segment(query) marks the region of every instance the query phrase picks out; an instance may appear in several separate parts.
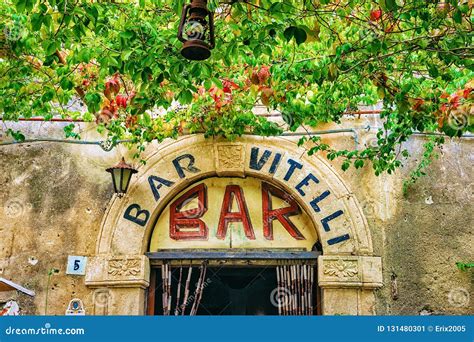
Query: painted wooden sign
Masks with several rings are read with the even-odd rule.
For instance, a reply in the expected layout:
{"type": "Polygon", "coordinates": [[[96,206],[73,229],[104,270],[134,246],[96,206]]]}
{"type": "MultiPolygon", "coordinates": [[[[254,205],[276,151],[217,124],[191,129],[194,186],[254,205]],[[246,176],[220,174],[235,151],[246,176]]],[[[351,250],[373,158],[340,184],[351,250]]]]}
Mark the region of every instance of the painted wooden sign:
{"type": "Polygon", "coordinates": [[[151,240],[150,251],[179,248],[302,248],[310,250],[317,240],[316,231],[309,217],[300,207],[292,196],[275,186],[259,179],[251,178],[216,178],[207,179],[192,185],[177,195],[167,206],[160,216],[155,227],[151,240]]]}

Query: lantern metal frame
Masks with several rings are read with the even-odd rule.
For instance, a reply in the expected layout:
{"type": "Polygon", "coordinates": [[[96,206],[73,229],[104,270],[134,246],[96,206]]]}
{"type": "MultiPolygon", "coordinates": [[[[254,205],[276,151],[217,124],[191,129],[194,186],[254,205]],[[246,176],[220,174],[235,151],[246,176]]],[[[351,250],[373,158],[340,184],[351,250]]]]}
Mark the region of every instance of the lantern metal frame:
{"type": "Polygon", "coordinates": [[[207,7],[207,0],[191,0],[191,3],[184,5],[181,16],[178,32],[178,39],[184,43],[181,52],[182,56],[190,60],[203,60],[208,59],[211,55],[211,51],[215,46],[214,15],[207,7]],[[206,42],[206,36],[202,39],[185,39],[183,36],[184,25],[191,20],[199,22],[204,26],[208,24],[209,25],[208,42],[206,42]],[[209,20],[205,20],[207,16],[209,20]]]}
{"type": "Polygon", "coordinates": [[[124,157],[122,157],[121,161],[116,165],[105,170],[112,175],[112,180],[114,188],[114,192],[120,197],[123,197],[127,191],[131,181],[132,175],[138,172],[134,167],[126,163],[124,157]],[[130,170],[129,178],[126,182],[125,186],[122,187],[124,176],[124,170],[130,170]],[[120,179],[116,180],[115,170],[120,169],[120,179]],[[119,183],[116,182],[119,181],[119,183]]]}

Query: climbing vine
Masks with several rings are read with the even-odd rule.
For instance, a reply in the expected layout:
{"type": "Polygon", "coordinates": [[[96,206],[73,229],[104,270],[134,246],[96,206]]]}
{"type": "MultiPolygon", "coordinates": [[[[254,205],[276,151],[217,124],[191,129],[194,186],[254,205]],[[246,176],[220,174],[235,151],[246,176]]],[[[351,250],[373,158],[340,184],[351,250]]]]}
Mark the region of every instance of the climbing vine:
{"type": "MultiPolygon", "coordinates": [[[[355,111],[362,105],[382,104],[381,118],[384,126],[377,132],[377,144],[360,150],[339,151],[321,142],[318,137],[307,137],[299,142],[310,140],[314,143],[308,154],[322,153],[329,159],[342,158],[344,171],[352,165],[358,168],[370,163],[376,174],[395,171],[410,154],[402,145],[414,132],[441,133],[450,137],[458,137],[473,130],[474,66],[472,13],[473,1],[419,1],[397,0],[362,1],[295,0],[209,1],[209,8],[216,13],[216,46],[209,61],[189,62],[179,55],[181,44],[176,37],[179,17],[184,0],[95,1],[77,0],[5,0],[0,5],[0,111],[4,121],[36,116],[48,119],[56,116],[93,122],[114,141],[127,138],[142,149],[151,141],[177,137],[187,133],[203,132],[208,136],[221,136],[232,139],[245,133],[267,136],[281,134],[284,128],[252,112],[257,103],[279,111],[291,131],[328,122],[339,122],[345,113],[355,111]]],[[[423,162],[413,172],[407,184],[419,177],[432,158],[434,146],[443,144],[444,139],[438,137],[426,142],[423,162]]],[[[80,138],[70,124],[64,133],[71,138],[80,138]]],[[[21,132],[9,131],[15,140],[25,139],[21,132]]]]}
{"type": "Polygon", "coordinates": [[[474,268],[474,262],[470,262],[466,263],[462,262],[456,262],[456,265],[459,270],[463,271],[467,271],[469,269],[474,268]]]}

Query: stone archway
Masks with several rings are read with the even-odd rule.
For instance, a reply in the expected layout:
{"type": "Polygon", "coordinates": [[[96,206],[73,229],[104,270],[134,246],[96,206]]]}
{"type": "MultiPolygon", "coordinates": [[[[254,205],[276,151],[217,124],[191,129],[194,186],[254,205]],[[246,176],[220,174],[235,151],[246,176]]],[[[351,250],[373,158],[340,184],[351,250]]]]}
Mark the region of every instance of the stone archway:
{"type": "Polygon", "coordinates": [[[171,198],[192,183],[211,176],[256,177],[277,184],[294,197],[311,217],[323,247],[323,255],[318,262],[318,283],[322,290],[322,314],[374,314],[374,289],[382,285],[381,258],[373,256],[372,242],[369,229],[358,202],[332,167],[324,160],[316,156],[307,156],[305,150],[294,143],[282,138],[264,138],[252,136],[245,136],[233,142],[215,139],[206,139],[201,135],[192,135],[161,145],[159,150],[148,157],[145,166],[140,167],[138,175],[133,181],[125,198],[113,198],[104,217],[97,242],[96,255],[90,258],[86,274],[86,285],[93,288],[105,287],[112,291],[111,302],[107,304],[104,314],[140,315],[145,313],[145,290],[149,284],[149,262],[145,254],[156,219],[171,198]]]}

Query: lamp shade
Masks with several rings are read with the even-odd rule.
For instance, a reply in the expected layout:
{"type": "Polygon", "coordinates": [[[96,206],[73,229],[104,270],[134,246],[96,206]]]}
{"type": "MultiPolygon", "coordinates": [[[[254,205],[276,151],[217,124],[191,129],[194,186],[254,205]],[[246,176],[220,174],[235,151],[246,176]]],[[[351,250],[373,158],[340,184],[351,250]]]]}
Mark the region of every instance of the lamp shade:
{"type": "Polygon", "coordinates": [[[126,163],[124,158],[122,156],[122,160],[115,166],[105,170],[112,175],[112,180],[114,188],[115,193],[117,193],[120,197],[124,195],[127,191],[132,175],[139,172],[130,165],[126,163]]]}

